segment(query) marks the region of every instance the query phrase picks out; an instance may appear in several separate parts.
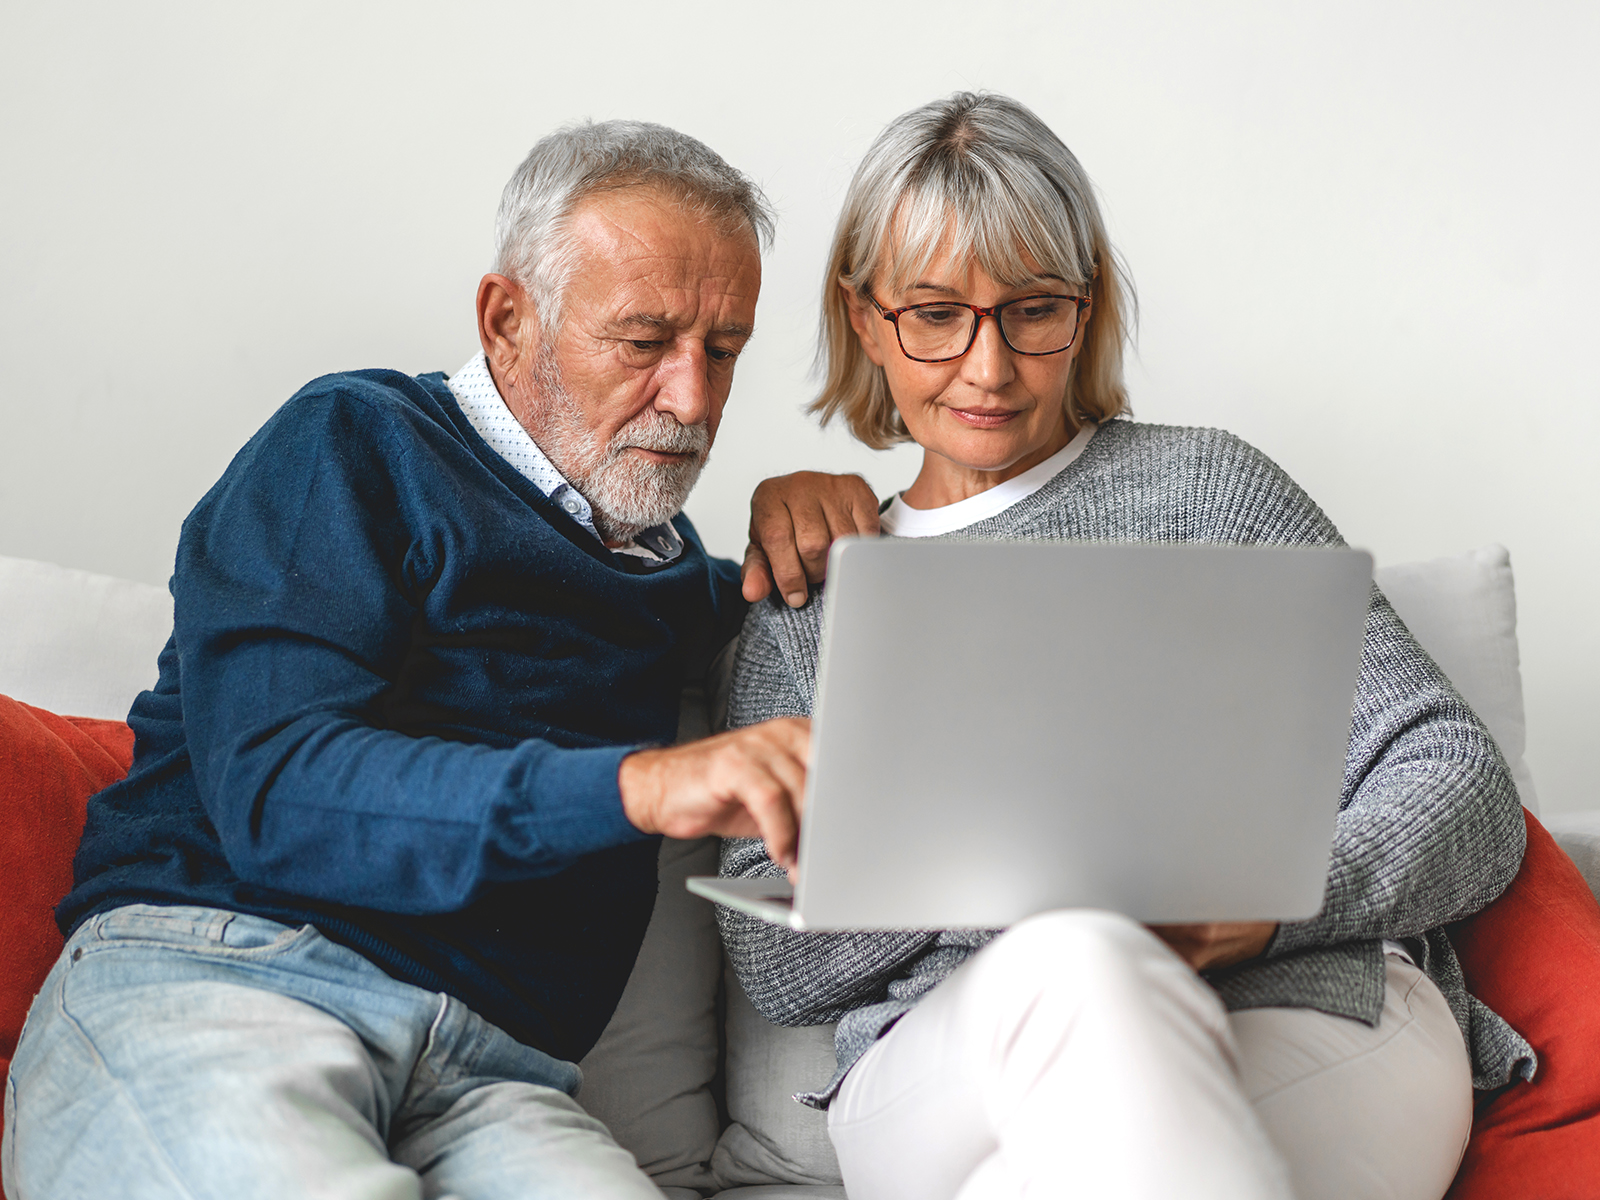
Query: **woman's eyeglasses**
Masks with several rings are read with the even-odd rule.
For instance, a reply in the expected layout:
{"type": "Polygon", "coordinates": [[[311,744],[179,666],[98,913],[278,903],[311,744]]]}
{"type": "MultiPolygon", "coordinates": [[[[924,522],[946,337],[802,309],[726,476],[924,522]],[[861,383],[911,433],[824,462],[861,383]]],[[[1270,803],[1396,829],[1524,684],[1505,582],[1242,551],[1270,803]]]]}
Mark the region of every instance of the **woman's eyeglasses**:
{"type": "Polygon", "coordinates": [[[945,300],[886,309],[869,294],[868,298],[884,318],[894,324],[902,352],[913,361],[932,363],[949,361],[966,355],[975,341],[982,318],[994,316],[1005,344],[1019,355],[1041,356],[1062,353],[1073,345],[1083,312],[1091,305],[1088,297],[1057,295],[1028,295],[990,308],[945,300]]]}

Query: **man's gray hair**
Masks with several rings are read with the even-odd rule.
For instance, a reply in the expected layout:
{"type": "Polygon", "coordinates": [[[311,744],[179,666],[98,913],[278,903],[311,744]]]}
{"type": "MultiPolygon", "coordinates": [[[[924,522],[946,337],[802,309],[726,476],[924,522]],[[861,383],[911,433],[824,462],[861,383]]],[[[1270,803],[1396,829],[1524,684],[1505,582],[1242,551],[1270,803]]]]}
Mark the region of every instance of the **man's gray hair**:
{"type": "Polygon", "coordinates": [[[506,185],[497,214],[494,270],[528,288],[547,339],[559,328],[562,297],[574,261],[569,231],[571,216],[583,200],[599,192],[639,186],[657,187],[697,214],[730,230],[743,226],[755,234],[762,249],[770,248],[776,226],[771,206],[758,186],[699,140],[658,124],[634,121],[576,122],[538,141],[506,185]]]}

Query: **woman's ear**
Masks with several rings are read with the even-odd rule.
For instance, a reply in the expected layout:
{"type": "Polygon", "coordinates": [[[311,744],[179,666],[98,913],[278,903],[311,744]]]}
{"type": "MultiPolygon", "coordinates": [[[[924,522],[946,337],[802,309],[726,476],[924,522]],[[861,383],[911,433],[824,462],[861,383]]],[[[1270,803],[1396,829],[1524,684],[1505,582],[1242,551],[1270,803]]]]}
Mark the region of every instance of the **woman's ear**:
{"type": "Polygon", "coordinates": [[[876,309],[870,308],[853,286],[841,279],[837,283],[844,295],[851,325],[870,361],[881,368],[884,364],[883,350],[879,342],[880,329],[888,323],[879,320],[876,309]]]}

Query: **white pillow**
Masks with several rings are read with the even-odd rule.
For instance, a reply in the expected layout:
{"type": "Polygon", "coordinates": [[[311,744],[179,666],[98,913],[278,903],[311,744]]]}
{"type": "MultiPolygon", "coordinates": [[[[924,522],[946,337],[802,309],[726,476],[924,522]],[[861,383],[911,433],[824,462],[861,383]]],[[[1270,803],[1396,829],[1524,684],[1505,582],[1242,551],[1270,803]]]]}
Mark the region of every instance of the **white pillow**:
{"type": "Polygon", "coordinates": [[[1526,734],[1516,628],[1514,581],[1508,552],[1503,546],[1490,545],[1457,556],[1384,567],[1375,571],[1375,580],[1408,628],[1486,725],[1506,759],[1524,806],[1537,815],[1538,805],[1532,777],[1524,758],[1526,734]]]}
{"type": "Polygon", "coordinates": [[[730,1123],[718,1142],[711,1164],[720,1186],[779,1184],[841,1185],[840,1169],[827,1131],[826,1114],[795,1102],[794,1093],[822,1087],[836,1071],[832,1024],[794,1028],[773,1026],[753,1008],[730,966],[725,972],[726,1099],[730,1123]]]}
{"type": "Polygon", "coordinates": [[[124,720],[137,693],[154,685],[158,676],[157,658],[173,630],[172,599],[165,589],[41,562],[0,556],[0,694],[63,715],[124,720]]]}
{"type": "Polygon", "coordinates": [[[709,1190],[717,1186],[709,1166],[720,1128],[713,1085],[718,1065],[717,995],[722,953],[712,905],[686,891],[687,876],[717,874],[718,840],[709,838],[691,841],[663,840],[659,861],[659,891],[648,930],[618,1008],[598,1043],[580,1063],[585,1077],[576,1098],[585,1109],[603,1122],[657,1185],[709,1190]]]}

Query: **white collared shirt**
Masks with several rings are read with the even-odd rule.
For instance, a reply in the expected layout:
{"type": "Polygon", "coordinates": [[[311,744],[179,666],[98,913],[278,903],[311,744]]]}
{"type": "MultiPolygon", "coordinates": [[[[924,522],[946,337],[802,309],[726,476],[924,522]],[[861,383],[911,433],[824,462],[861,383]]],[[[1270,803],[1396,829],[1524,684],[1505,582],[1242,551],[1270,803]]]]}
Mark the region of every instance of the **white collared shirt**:
{"type": "MultiPolygon", "coordinates": [[[[598,540],[591,504],[562,475],[506,405],[487,366],[486,357],[481,350],[446,382],[468,423],[489,446],[541,492],[598,540]]],[[[670,521],[640,532],[628,543],[611,551],[665,564],[676,560],[683,551],[684,542],[670,521]]]]}

